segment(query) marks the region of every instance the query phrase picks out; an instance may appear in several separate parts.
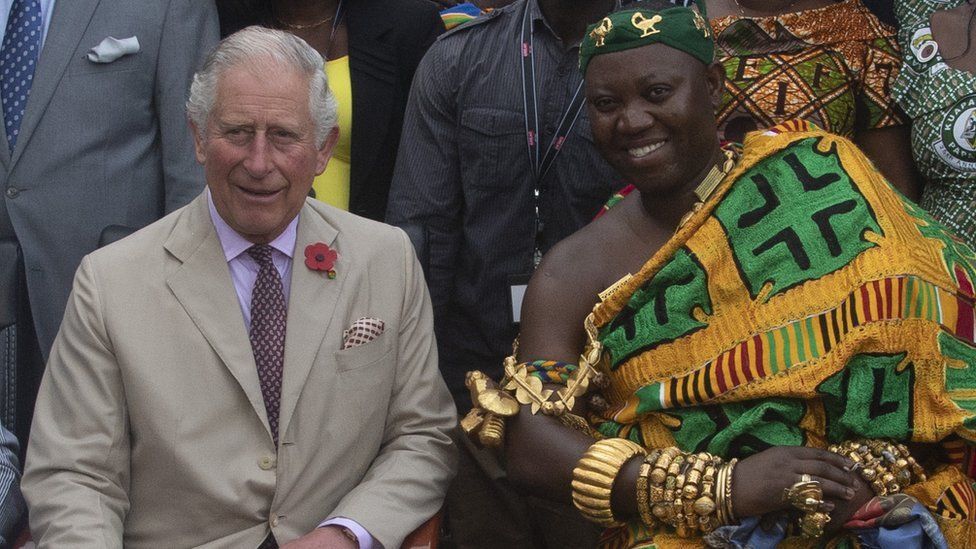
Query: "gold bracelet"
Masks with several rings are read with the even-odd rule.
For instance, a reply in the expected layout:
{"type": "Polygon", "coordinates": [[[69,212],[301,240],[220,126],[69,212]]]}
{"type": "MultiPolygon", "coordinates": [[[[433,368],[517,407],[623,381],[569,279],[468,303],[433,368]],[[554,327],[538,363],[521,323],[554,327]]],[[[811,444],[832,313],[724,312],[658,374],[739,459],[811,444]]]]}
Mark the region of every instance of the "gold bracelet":
{"type": "Polygon", "coordinates": [[[648,456],[642,463],[637,479],[636,486],[636,497],[638,513],[641,520],[646,527],[652,527],[657,523],[652,513],[650,503],[649,477],[651,468],[654,460],[648,459],[653,456],[648,456]]]}
{"type": "Polygon", "coordinates": [[[611,506],[611,494],[615,478],[628,460],[637,455],[646,455],[646,450],[634,442],[620,438],[608,438],[596,442],[590,446],[580,459],[573,472],[572,495],[574,504],[584,517],[593,522],[605,527],[619,526],[623,524],[614,518],[611,506]]]}
{"type": "Polygon", "coordinates": [[[861,476],[878,496],[901,492],[904,488],[916,482],[922,482],[927,479],[924,470],[909,453],[908,449],[904,444],[874,439],[858,439],[845,441],[839,444],[830,446],[828,450],[847,457],[854,462],[861,476]]]}
{"type": "Polygon", "coordinates": [[[734,515],[732,504],[732,475],[734,467],[738,460],[735,457],[726,464],[717,469],[715,489],[716,497],[715,501],[717,517],[720,523],[724,525],[733,524],[736,522],[734,515]]]}

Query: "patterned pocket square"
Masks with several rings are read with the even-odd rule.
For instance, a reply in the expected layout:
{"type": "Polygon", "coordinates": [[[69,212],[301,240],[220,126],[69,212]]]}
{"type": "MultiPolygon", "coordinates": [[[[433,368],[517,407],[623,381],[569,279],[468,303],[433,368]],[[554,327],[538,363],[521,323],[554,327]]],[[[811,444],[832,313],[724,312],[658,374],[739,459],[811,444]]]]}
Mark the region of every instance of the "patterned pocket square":
{"type": "Polygon", "coordinates": [[[341,348],[344,350],[366,344],[380,336],[383,332],[386,324],[380,319],[364,317],[357,320],[347,329],[343,333],[343,344],[341,348]]]}

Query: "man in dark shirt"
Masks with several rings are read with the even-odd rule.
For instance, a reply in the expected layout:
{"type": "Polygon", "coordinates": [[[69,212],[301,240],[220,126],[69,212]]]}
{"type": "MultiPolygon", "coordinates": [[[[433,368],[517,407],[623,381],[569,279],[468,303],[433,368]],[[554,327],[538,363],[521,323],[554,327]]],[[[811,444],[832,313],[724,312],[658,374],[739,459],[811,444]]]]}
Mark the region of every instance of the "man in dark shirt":
{"type": "Polygon", "coordinates": [[[536,251],[542,253],[589,221],[620,184],[619,179],[594,149],[585,110],[568,109],[581,80],[578,71],[578,44],[586,25],[601,17],[615,5],[605,0],[522,0],[447,33],[433,45],[417,70],[407,110],[387,216],[388,222],[413,229],[414,242],[425,261],[433,300],[441,355],[441,370],[463,413],[470,406],[463,376],[468,370],[479,369],[500,378],[502,359],[509,354],[517,329],[512,320],[509,277],[532,274],[536,251]],[[529,147],[524,101],[534,87],[537,96],[538,152],[529,147]],[[538,179],[529,154],[544,158],[565,114],[562,148],[553,150],[551,166],[545,176],[538,179]],[[518,51],[526,9],[532,53],[523,95],[523,60],[518,51]]]}
{"type": "MultiPolygon", "coordinates": [[[[543,252],[587,223],[622,183],[594,148],[579,86],[578,46],[587,25],[598,20],[616,6],[613,0],[520,0],[444,34],[428,52],[414,76],[386,219],[410,233],[425,268],[433,302],[441,370],[462,414],[471,406],[463,375],[477,368],[498,379],[517,332],[519,286],[527,281],[543,252]]],[[[465,464],[473,464],[470,454],[462,455],[458,482],[470,504],[474,487],[466,483],[465,464]]],[[[567,529],[553,524],[570,546],[593,545],[567,529]]],[[[482,467],[497,478],[500,473],[478,455],[482,467]]],[[[518,546],[516,538],[505,538],[506,546],[518,546]]],[[[567,516],[573,521],[579,516],[570,508],[567,516]]],[[[545,535],[550,545],[565,544],[545,535]]],[[[493,528],[484,535],[496,535],[500,528],[493,528]]],[[[497,483],[485,491],[498,491],[497,483]]]]}

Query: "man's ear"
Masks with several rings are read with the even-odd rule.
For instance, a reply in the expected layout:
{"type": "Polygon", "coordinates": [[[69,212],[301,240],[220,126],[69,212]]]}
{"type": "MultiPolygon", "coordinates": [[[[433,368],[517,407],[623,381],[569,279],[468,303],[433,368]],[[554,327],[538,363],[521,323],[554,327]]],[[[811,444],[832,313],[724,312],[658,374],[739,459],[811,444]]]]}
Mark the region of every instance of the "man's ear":
{"type": "Polygon", "coordinates": [[[725,73],[724,68],[719,62],[714,62],[706,67],[706,79],[713,108],[717,109],[721,101],[724,91],[724,87],[725,73]]]}
{"type": "Polygon", "coordinates": [[[206,161],[206,156],[203,137],[197,126],[193,120],[188,119],[188,123],[194,140],[195,154],[197,161],[202,165],[206,161]]]}
{"type": "Polygon", "coordinates": [[[335,125],[329,133],[324,142],[317,152],[316,175],[323,173],[329,160],[331,157],[339,137],[339,127],[335,125]]]}

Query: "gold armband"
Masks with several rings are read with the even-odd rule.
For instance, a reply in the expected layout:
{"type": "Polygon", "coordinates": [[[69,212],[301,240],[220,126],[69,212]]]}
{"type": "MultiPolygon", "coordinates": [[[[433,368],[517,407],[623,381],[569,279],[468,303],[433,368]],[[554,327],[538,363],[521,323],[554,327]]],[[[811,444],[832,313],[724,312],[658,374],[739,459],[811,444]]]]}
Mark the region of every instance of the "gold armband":
{"type": "Polygon", "coordinates": [[[574,504],[584,517],[604,527],[618,526],[622,524],[614,518],[611,506],[611,494],[615,478],[628,460],[637,455],[645,455],[646,451],[639,445],[626,439],[616,438],[609,438],[596,442],[588,448],[579,461],[573,472],[572,495],[574,504]]]}
{"type": "Polygon", "coordinates": [[[519,405],[530,405],[531,412],[536,415],[540,410],[545,414],[559,418],[563,424],[597,438],[603,437],[590,427],[584,419],[571,413],[577,398],[586,394],[593,385],[602,386],[606,385],[606,377],[598,373],[595,366],[601,359],[603,350],[591,313],[584,322],[587,338],[587,342],[576,369],[569,374],[564,387],[557,390],[546,389],[542,380],[529,372],[529,363],[516,363],[518,340],[513,344],[513,354],[504,360],[505,376],[499,387],[483,373],[479,371],[467,372],[466,381],[474,407],[461,421],[462,430],[475,442],[482,446],[496,448],[503,444],[505,432],[505,419],[519,413],[519,405]]]}
{"type": "Polygon", "coordinates": [[[542,380],[530,374],[526,363],[517,363],[514,351],[512,356],[506,358],[504,364],[505,377],[502,383],[504,389],[511,392],[520,404],[530,405],[531,413],[536,414],[541,410],[545,415],[560,416],[573,409],[577,397],[584,395],[590,388],[591,380],[597,378],[603,383],[602,376],[598,376],[595,366],[601,359],[603,347],[599,340],[592,313],[585,318],[584,325],[587,336],[587,343],[580,357],[577,369],[570,374],[564,387],[558,390],[544,389],[542,380]]]}

